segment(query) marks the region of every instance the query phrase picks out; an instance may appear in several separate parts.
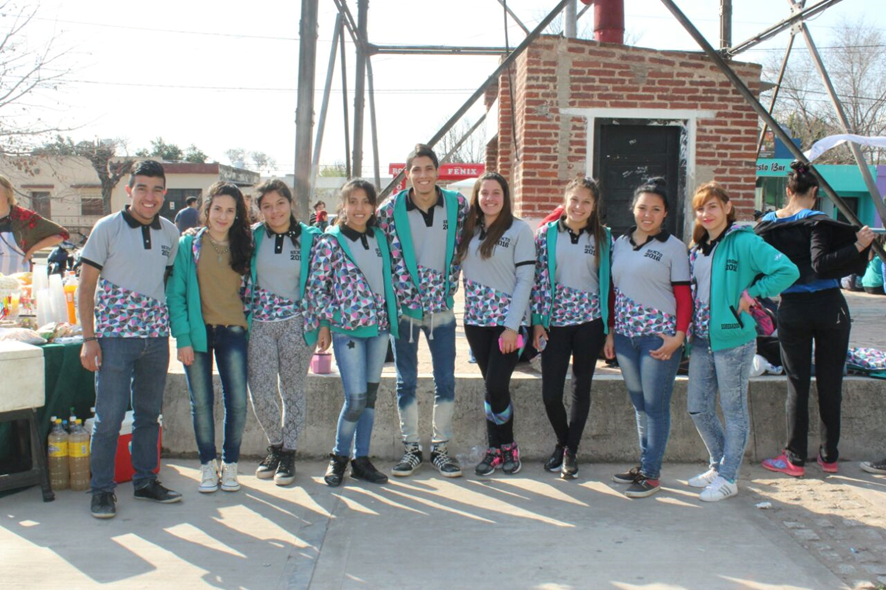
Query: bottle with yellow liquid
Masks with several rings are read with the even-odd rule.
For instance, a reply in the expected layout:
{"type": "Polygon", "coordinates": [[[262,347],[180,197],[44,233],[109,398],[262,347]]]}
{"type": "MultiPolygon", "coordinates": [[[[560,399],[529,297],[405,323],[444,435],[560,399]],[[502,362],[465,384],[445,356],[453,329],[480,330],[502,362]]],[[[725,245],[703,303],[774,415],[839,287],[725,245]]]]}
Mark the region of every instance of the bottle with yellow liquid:
{"type": "Polygon", "coordinates": [[[70,488],[75,491],[85,491],[90,489],[90,438],[88,434],[82,426],[82,420],[76,419],[69,437],[68,445],[69,457],[70,481],[70,488]]]}
{"type": "Polygon", "coordinates": [[[47,447],[48,451],[48,463],[50,483],[54,491],[68,489],[69,485],[69,466],[68,449],[69,435],[65,430],[60,419],[56,419],[53,427],[49,435],[47,447]]]}

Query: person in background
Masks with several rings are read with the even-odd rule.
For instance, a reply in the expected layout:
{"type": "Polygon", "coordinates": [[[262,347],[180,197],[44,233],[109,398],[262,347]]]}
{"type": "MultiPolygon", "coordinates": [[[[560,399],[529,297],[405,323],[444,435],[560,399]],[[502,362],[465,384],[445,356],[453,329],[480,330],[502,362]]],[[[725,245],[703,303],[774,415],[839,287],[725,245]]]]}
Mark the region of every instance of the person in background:
{"type": "Polygon", "coordinates": [[[328,213],[326,210],[326,205],[324,201],[320,200],[314,205],[312,213],[310,214],[309,225],[316,227],[322,232],[325,231],[328,226],[328,213]]]}
{"type": "Polygon", "coordinates": [[[180,233],[183,233],[189,229],[200,226],[200,215],[198,210],[199,202],[199,198],[195,196],[190,196],[186,198],[186,207],[182,209],[176,214],[174,221],[180,233]]]}
{"type": "Polygon", "coordinates": [[[268,454],[255,471],[258,479],[273,479],[277,486],[291,485],[295,478],[295,453],[299,435],[305,425],[305,378],[315,345],[319,326],[311,318],[312,311],[305,305],[305,290],[310,270],[309,266],[314,244],[321,233],[317,229],[296,221],[293,210],[291,190],[282,180],[273,179],[256,186],[256,200],[264,221],[252,227],[254,245],[250,281],[251,294],[248,298],[251,314],[251,324],[248,348],[248,385],[254,412],[269,442],[268,454]]]}
{"type": "Polygon", "coordinates": [[[377,198],[374,186],[364,179],[352,179],[342,187],[337,223],[320,238],[314,252],[306,295],[308,306],[313,309],[320,322],[317,350],[324,351],[332,344],[345,395],[345,400],[338,419],[335,444],[324,479],[328,486],[341,486],[348,463],[353,478],[381,484],[388,481],[387,476],[376,469],[368,457],[380,378],[392,334],[396,338],[398,334],[398,308],[393,286],[389,248],[384,234],[376,225],[377,198]],[[351,459],[352,444],[355,458],[351,459]]]}
{"type": "Polygon", "coordinates": [[[48,268],[47,271],[49,275],[56,274],[64,276],[65,272],[71,268],[72,262],[66,246],[72,246],[63,241],[54,248],[47,259],[48,268]]]}
{"type": "Polygon", "coordinates": [[[491,475],[499,466],[505,474],[512,475],[521,471],[520,453],[514,438],[514,410],[509,389],[511,377],[525,343],[521,343],[521,327],[526,319],[533,282],[535,259],[535,248],[532,230],[526,222],[514,217],[507,181],[498,173],[486,173],[477,180],[474,186],[462,241],[456,254],[462,268],[465,290],[464,331],[484,379],[485,389],[485,410],[488,447],[485,457],[474,469],[479,476],[491,475]]]}
{"type": "Polygon", "coordinates": [[[600,221],[601,196],[598,184],[591,177],[573,179],[566,186],[562,216],[540,227],[536,235],[537,256],[532,301],[533,346],[541,352],[542,376],[542,393],[546,412],[556,437],[555,449],[543,467],[548,471],[560,473],[562,479],[573,479],[578,475],[577,451],[590,410],[592,380],[598,356],[603,348],[608,330],[610,273],[611,232],[600,221]],[[570,358],[572,359],[571,406],[568,417],[563,401],[563,394],[570,358]]]}
{"type": "Polygon", "coordinates": [[[799,275],[797,268],[787,257],[754,234],[752,228],[736,224],[736,213],[727,192],[715,181],[698,187],[692,202],[696,217],[690,261],[694,307],[687,399],[687,409],[709,454],[709,470],[688,480],[689,487],[702,488],[700,500],[708,502],[720,501],[738,495],[737,481],[750,429],[747,394],[749,378],[756,352],[756,323],[750,312],[756,297],[772,297],[793,283],[799,275]],[[718,416],[716,406],[718,391],[725,427],[718,416]]]}
{"type": "Polygon", "coordinates": [[[209,187],[202,217],[205,224],[196,235],[181,236],[172,276],[167,286],[167,297],[172,333],[177,342],[177,356],[184,366],[188,384],[194,430],[201,463],[201,482],[197,491],[210,494],[220,489],[231,493],[239,490],[238,463],[247,410],[247,340],[248,320],[241,297],[242,286],[249,273],[253,244],[244,197],[234,184],[218,182],[209,187]],[[221,379],[225,412],[222,466],[218,465],[215,441],[213,357],[221,379]]]}
{"type": "Polygon", "coordinates": [[[31,258],[36,251],[57,245],[69,238],[68,232],[61,226],[44,218],[32,211],[17,205],[14,189],[8,178],[0,174],[0,274],[7,275],[30,271],[31,258]]]}
{"type": "MultiPolygon", "coordinates": [[[[869,253],[869,261],[861,281],[864,291],[869,294],[884,295],[884,285],[883,262],[872,248],[869,253]]],[[[882,247],[884,241],[881,236],[876,239],[882,247]]]]}
{"type": "Polygon", "coordinates": [[[443,477],[459,477],[463,474],[458,463],[449,453],[448,443],[451,439],[455,391],[455,320],[453,294],[457,291],[460,268],[455,254],[461,240],[468,202],[461,194],[439,188],[436,183],[439,173],[439,160],[428,145],[418,144],[406,159],[406,177],[412,186],[388,198],[377,210],[378,223],[390,243],[395,287],[403,315],[393,347],[397,372],[397,395],[404,451],[403,459],[391,470],[394,476],[408,476],[421,466],[424,459],[418,429],[418,409],[416,397],[418,361],[417,354],[419,333],[425,332],[432,359],[435,390],[431,463],[443,477]]]}
{"type": "Polygon", "coordinates": [[[131,403],[134,414],[131,449],[134,498],[172,504],[181,500],[181,494],[168,489],[157,480],[159,423],[169,359],[169,317],[166,303],[165,280],[172,268],[179,244],[179,233],[173,224],[160,215],[166,194],[164,169],[157,161],[145,160],[134,164],[125,190],[131,202],[124,210],[100,219],[96,224],[82,252],[82,267],[79,286],[79,306],[83,337],[80,359],[85,369],[95,372],[95,421],[91,442],[91,514],[98,519],[112,518],[117,514],[114,475],[119,433],[126,412],[131,403]]]}
{"type": "Polygon", "coordinates": [[[612,277],[614,289],[614,310],[610,318],[611,329],[604,350],[606,358],[616,357],[635,411],[640,449],[640,465],[626,472],[612,476],[615,483],[630,484],[624,495],[631,498],[646,497],[660,491],[660,472],[670,432],[670,405],[675,377],[683,356],[683,348],[692,313],[689,263],[685,244],[662,228],[669,212],[664,178],[653,178],[636,189],[631,209],[636,225],[614,242],[612,261],[612,277]]]}
{"type": "Polygon", "coordinates": [[[778,339],[788,387],[786,402],[787,435],[782,455],[763,461],[763,468],[795,477],[804,476],[808,445],[808,409],[813,358],[813,346],[820,421],[820,447],[816,453],[817,462],[826,473],[837,473],[838,447],[841,431],[842,382],[851,329],[849,309],[840,289],[839,278],[852,273],[863,273],[868,260],[868,249],[874,238],[872,230],[866,226],[859,229],[831,218],[815,208],[819,183],[808,164],[795,161],[786,186],[788,201],[785,207],[766,215],[754,230],[798,267],[800,277],[782,293],[777,313],[778,339]]]}

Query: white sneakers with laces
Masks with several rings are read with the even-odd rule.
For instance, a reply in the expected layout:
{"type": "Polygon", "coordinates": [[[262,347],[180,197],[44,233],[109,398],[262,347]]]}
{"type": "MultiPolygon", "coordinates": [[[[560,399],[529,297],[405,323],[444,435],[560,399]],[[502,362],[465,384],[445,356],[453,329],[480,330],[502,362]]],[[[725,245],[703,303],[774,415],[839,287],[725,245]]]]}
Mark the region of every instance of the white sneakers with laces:
{"type": "Polygon", "coordinates": [[[718,476],[718,471],[711,467],[708,471],[690,478],[687,483],[690,487],[699,488],[704,488],[711,484],[718,476]]]}
{"type": "Polygon", "coordinates": [[[237,463],[223,463],[221,478],[221,489],[226,492],[235,492],[239,490],[241,486],[238,480],[238,467],[237,463]]]}
{"type": "Polygon", "coordinates": [[[201,465],[201,482],[198,488],[199,493],[213,493],[217,491],[219,486],[219,477],[217,461],[213,460],[209,462],[201,465]]]}
{"type": "Polygon", "coordinates": [[[738,494],[738,489],[735,483],[730,482],[721,476],[717,475],[713,481],[706,487],[702,491],[699,497],[701,501],[710,502],[714,502],[726,499],[734,496],[738,494]]]}

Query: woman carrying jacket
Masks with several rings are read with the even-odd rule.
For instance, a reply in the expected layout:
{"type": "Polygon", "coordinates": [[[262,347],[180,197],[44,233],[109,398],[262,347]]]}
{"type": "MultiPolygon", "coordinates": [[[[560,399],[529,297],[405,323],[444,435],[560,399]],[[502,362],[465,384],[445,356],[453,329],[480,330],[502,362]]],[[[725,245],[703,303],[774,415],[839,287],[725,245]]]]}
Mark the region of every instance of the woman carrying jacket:
{"type": "Polygon", "coordinates": [[[749,311],[754,304],[754,298],[775,296],[794,282],[799,275],[796,266],[783,255],[756,235],[751,228],[737,225],[735,211],[725,190],[714,181],[698,187],[692,203],[696,216],[690,260],[694,306],[687,407],[710,456],[709,470],[688,480],[691,487],[702,488],[699,499],[710,502],[726,499],[738,493],[737,480],[749,433],[749,421],[747,399],[748,381],[756,349],[756,323],[749,311]],[[715,407],[718,389],[725,427],[717,415],[715,407]]]}
{"type": "Polygon", "coordinates": [[[306,297],[308,304],[319,321],[318,350],[324,351],[332,344],[346,397],[337,424],[336,441],[325,477],[326,484],[333,487],[340,485],[350,461],[352,477],[375,483],[385,483],[389,478],[374,467],[368,457],[379,381],[390,342],[390,334],[398,335],[398,309],[392,281],[390,255],[386,238],[376,224],[375,210],[377,199],[374,186],[365,179],[353,179],[342,186],[337,225],[331,227],[319,240],[315,248],[306,297]],[[351,445],[355,446],[355,456],[351,459],[351,445]]]}
{"type": "Polygon", "coordinates": [[[178,360],[184,364],[188,385],[193,423],[201,464],[201,482],[197,491],[211,494],[220,488],[231,493],[239,490],[238,463],[241,442],[246,420],[247,394],[247,339],[248,319],[241,296],[244,277],[248,275],[253,251],[252,234],[249,227],[245,200],[240,190],[234,185],[218,181],[209,188],[202,215],[204,226],[194,235],[181,236],[172,274],[167,286],[167,298],[172,334],[176,339],[178,360]],[[221,379],[225,411],[222,467],[218,466],[215,442],[213,370],[213,356],[221,379]]]}
{"type": "Polygon", "coordinates": [[[778,335],[782,360],[788,381],[788,393],[786,401],[787,438],[782,455],[762,462],[766,469],[795,477],[804,476],[807,457],[808,409],[814,343],[815,367],[820,417],[820,445],[816,460],[825,472],[836,474],[841,421],[842,379],[850,333],[849,309],[840,289],[839,278],[854,272],[863,273],[868,257],[866,251],[875,237],[867,226],[857,230],[814,209],[819,183],[806,164],[794,161],[787,185],[788,204],[784,207],[763,217],[756,231],[761,237],[791,260],[799,268],[799,277],[782,295],[778,310],[778,335]]]}
{"type": "Polygon", "coordinates": [[[305,424],[305,377],[317,338],[316,324],[304,302],[311,255],[319,230],[296,221],[292,209],[292,196],[287,184],[275,178],[256,187],[258,205],[265,222],[253,225],[254,251],[251,268],[250,297],[252,320],[248,351],[248,383],[254,412],[269,441],[268,454],[255,471],[258,479],[273,479],[278,486],[290,485],[295,478],[294,460],[298,437],[305,424]]]}
{"type": "Polygon", "coordinates": [[[465,334],[483,376],[485,385],[485,407],[488,447],[485,457],[474,469],[479,476],[491,475],[499,466],[506,475],[517,474],[521,469],[520,453],[514,438],[514,411],[508,386],[522,348],[519,341],[521,328],[527,316],[534,275],[535,249],[532,231],[526,222],[514,217],[507,181],[498,173],[486,173],[477,180],[474,186],[463,239],[458,248],[457,259],[461,262],[465,288],[465,334]]]}
{"type": "Polygon", "coordinates": [[[554,451],[544,465],[545,469],[552,472],[560,471],[562,479],[574,479],[578,472],[576,456],[591,404],[591,384],[598,356],[603,347],[608,330],[611,234],[600,222],[599,213],[601,196],[596,180],[586,177],[570,181],[565,190],[564,213],[559,219],[542,226],[536,234],[537,257],[532,298],[532,318],[534,347],[542,351],[543,397],[547,414],[557,439],[554,451]],[[568,419],[563,400],[563,393],[570,357],[573,361],[572,402],[568,419]]]}

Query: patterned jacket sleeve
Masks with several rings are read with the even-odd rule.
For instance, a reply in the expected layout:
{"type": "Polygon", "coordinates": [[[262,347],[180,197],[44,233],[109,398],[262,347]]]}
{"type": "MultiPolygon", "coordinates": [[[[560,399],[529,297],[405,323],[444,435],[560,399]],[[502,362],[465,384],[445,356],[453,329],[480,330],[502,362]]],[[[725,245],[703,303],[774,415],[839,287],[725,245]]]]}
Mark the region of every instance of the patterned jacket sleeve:
{"type": "Polygon", "coordinates": [[[531,296],[531,303],[532,325],[543,324],[543,318],[549,314],[552,302],[552,295],[550,291],[550,282],[546,234],[547,224],[543,224],[538,230],[535,241],[537,256],[535,268],[535,278],[531,296]]]}
{"type": "MultiPolygon", "coordinates": [[[[468,203],[466,198],[459,193],[458,196],[458,208],[456,234],[455,248],[456,252],[460,243],[463,238],[464,230],[464,226],[468,210],[468,203]]],[[[454,295],[458,289],[459,276],[461,271],[461,265],[456,256],[453,256],[449,271],[450,295],[454,295]]]]}
{"type": "Polygon", "coordinates": [[[334,263],[336,256],[336,249],[332,243],[336,237],[329,235],[322,235],[318,240],[314,247],[309,278],[306,289],[306,300],[307,306],[321,326],[329,327],[332,321],[334,310],[333,282],[334,278],[334,263]]]}
{"type": "Polygon", "coordinates": [[[403,253],[403,248],[396,230],[396,226],[394,222],[394,196],[390,196],[377,210],[377,223],[387,238],[391,255],[392,277],[397,298],[402,306],[420,307],[416,290],[407,269],[403,253]]]}

